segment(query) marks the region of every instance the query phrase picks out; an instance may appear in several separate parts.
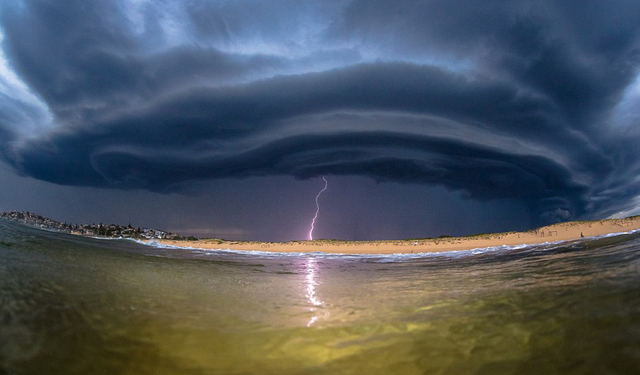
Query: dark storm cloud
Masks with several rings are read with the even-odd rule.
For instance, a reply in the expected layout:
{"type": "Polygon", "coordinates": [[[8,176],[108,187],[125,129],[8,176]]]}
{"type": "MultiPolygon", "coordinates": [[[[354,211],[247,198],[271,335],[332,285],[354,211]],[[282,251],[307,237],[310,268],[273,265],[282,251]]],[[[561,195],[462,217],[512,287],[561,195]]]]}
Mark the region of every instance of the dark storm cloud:
{"type": "MultiPolygon", "coordinates": [[[[37,1],[3,7],[4,50],[13,68],[52,113],[55,127],[38,137],[17,138],[13,135],[21,120],[4,116],[0,128],[5,160],[21,173],[59,184],[172,191],[193,180],[289,174],[303,179],[323,174],[364,175],[382,181],[440,184],[474,199],[514,198],[524,200],[547,220],[592,213],[604,209],[623,210],[639,195],[637,132],[621,137],[611,115],[637,74],[640,4],[586,2],[577,10],[552,2],[490,2],[358,1],[330,4],[307,2],[186,2],[147,3],[133,12],[133,3],[102,1],[64,2],[37,1]]],[[[7,98],[0,108],[9,113],[13,107],[7,98]]]]}
{"type": "Polygon", "coordinates": [[[523,86],[541,91],[563,109],[574,115],[592,111],[613,100],[635,72],[640,56],[637,18],[640,14],[640,3],[633,1],[615,1],[611,2],[585,1],[579,5],[549,1],[535,3],[494,1],[470,2],[464,0],[444,1],[425,1],[413,0],[398,2],[380,0],[351,2],[341,22],[336,25],[332,35],[337,38],[349,38],[365,45],[380,44],[408,57],[421,57],[426,55],[451,56],[455,59],[470,59],[472,64],[485,71],[508,76],[523,86]]]}
{"type": "MultiPolygon", "coordinates": [[[[321,73],[290,77],[279,77],[242,86],[198,90],[183,95],[171,97],[139,114],[112,122],[97,123],[90,131],[82,130],[67,131],[27,143],[20,150],[22,169],[41,179],[68,184],[85,184],[99,186],[142,187],[154,190],[168,189],[185,180],[279,174],[307,177],[325,173],[369,175],[380,180],[443,184],[452,189],[465,191],[469,197],[479,199],[510,197],[533,200],[556,196],[568,200],[585,189],[572,181],[567,168],[541,156],[519,155],[514,151],[500,151],[481,145],[482,140],[449,140],[427,135],[429,129],[394,129],[393,119],[376,119],[385,123],[382,131],[375,131],[359,117],[370,111],[386,111],[432,115],[463,123],[471,121],[492,126],[488,138],[498,132],[514,137],[526,138],[530,142],[560,146],[567,143],[580,144],[581,140],[554,123],[553,112],[545,101],[517,94],[516,88],[504,83],[485,80],[468,80],[435,68],[396,64],[363,65],[321,73]],[[336,128],[329,122],[322,125],[321,133],[304,123],[310,115],[349,109],[357,126],[336,128]],[[294,133],[288,134],[282,120],[291,120],[296,124],[294,133]]],[[[593,173],[604,173],[608,169],[589,167],[588,163],[604,159],[586,144],[580,149],[581,163],[573,166],[578,170],[590,168],[593,173]]]]}
{"type": "Polygon", "coordinates": [[[284,64],[279,58],[261,55],[243,56],[221,52],[217,49],[195,45],[184,45],[167,48],[151,53],[145,50],[145,40],[131,36],[125,27],[128,23],[114,2],[89,1],[85,2],[69,2],[62,4],[55,2],[33,2],[20,11],[11,9],[2,17],[6,36],[6,48],[21,76],[59,116],[66,114],[73,118],[78,112],[103,108],[109,110],[125,105],[132,100],[147,100],[160,93],[195,85],[229,83],[255,72],[280,67],[284,64]]]}

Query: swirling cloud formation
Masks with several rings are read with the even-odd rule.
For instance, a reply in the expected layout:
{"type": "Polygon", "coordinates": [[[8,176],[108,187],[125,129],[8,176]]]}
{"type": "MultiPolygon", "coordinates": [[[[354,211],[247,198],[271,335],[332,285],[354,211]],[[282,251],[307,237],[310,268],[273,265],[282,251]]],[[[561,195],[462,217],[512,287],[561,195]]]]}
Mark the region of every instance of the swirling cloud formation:
{"type": "Polygon", "coordinates": [[[640,193],[640,154],[638,125],[640,42],[640,3],[636,1],[585,1],[579,5],[552,1],[480,1],[289,1],[98,1],[9,1],[0,7],[2,32],[0,130],[3,160],[20,173],[59,184],[172,192],[193,180],[291,174],[302,179],[322,175],[362,175],[378,180],[441,185],[477,200],[512,198],[528,202],[544,221],[635,211],[640,193]]]}

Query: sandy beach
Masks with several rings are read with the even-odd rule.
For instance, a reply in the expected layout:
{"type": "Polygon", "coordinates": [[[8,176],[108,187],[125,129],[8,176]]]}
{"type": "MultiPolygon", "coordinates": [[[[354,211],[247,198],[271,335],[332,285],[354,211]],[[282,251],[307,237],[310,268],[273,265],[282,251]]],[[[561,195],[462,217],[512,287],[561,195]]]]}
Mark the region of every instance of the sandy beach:
{"type": "Polygon", "coordinates": [[[447,237],[424,239],[398,240],[363,241],[320,240],[306,241],[272,242],[244,241],[227,241],[219,239],[202,239],[193,241],[155,240],[165,245],[211,249],[252,250],[278,252],[314,252],[356,254],[379,254],[440,252],[466,250],[506,245],[511,246],[573,240],[583,237],[591,237],[614,233],[626,232],[640,229],[640,215],[622,219],[611,219],[595,221],[580,221],[560,223],[524,232],[510,232],[474,235],[461,237],[447,237]]]}

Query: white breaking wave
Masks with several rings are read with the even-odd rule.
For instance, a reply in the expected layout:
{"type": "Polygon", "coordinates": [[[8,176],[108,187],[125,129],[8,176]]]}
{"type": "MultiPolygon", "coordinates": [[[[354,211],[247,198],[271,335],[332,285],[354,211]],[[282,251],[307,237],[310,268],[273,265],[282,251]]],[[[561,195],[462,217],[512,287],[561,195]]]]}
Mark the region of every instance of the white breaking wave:
{"type": "Polygon", "coordinates": [[[164,244],[154,240],[145,241],[136,239],[129,239],[135,242],[144,245],[162,249],[189,250],[202,254],[215,255],[232,254],[274,258],[275,257],[310,257],[332,259],[332,258],[349,259],[375,259],[380,262],[389,261],[389,262],[421,258],[442,257],[459,258],[481,254],[495,252],[505,252],[529,248],[546,248],[550,246],[553,248],[570,243],[578,243],[586,241],[640,233],[640,229],[624,232],[619,232],[571,240],[565,240],[532,244],[504,245],[464,250],[459,250],[436,252],[403,253],[385,254],[359,254],[337,253],[311,252],[278,252],[258,250],[236,250],[228,248],[209,249],[197,247],[179,246],[164,244]]]}

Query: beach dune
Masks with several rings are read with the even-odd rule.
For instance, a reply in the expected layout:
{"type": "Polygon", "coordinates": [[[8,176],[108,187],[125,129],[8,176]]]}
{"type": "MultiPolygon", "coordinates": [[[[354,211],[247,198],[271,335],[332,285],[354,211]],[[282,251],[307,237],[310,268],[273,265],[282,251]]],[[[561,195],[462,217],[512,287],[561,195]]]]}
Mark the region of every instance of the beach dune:
{"type": "Polygon", "coordinates": [[[595,221],[578,221],[561,223],[523,232],[511,232],[484,234],[460,237],[447,237],[420,239],[368,241],[317,240],[305,241],[273,242],[243,241],[230,241],[219,239],[203,239],[192,241],[159,240],[164,245],[210,249],[251,250],[279,252],[314,252],[356,254],[386,254],[409,253],[440,252],[466,250],[507,245],[512,246],[562,241],[578,240],[582,237],[592,237],[615,233],[627,232],[640,229],[640,215],[622,219],[610,219],[595,221]]]}

